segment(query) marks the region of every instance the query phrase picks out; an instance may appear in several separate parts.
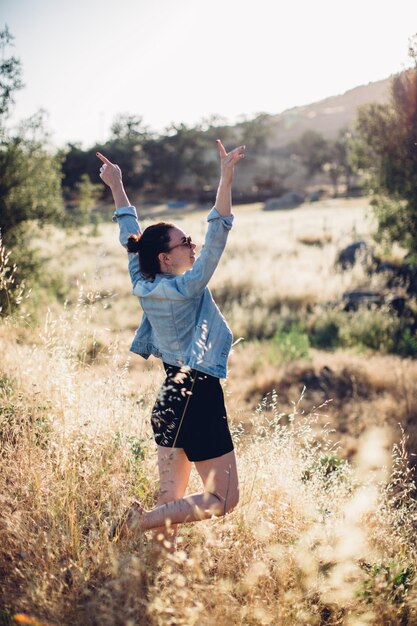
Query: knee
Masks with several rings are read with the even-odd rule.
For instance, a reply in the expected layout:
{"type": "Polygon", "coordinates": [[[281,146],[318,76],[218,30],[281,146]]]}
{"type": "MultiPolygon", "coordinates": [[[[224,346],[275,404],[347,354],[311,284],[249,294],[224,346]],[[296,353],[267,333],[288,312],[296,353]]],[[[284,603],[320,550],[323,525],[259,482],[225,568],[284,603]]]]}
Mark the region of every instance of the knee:
{"type": "Polygon", "coordinates": [[[225,512],[228,513],[235,509],[238,504],[239,500],[239,490],[238,488],[235,490],[227,496],[226,501],[225,512]]]}
{"type": "Polygon", "coordinates": [[[226,514],[231,512],[237,505],[239,501],[239,490],[237,489],[229,493],[224,497],[216,493],[212,493],[218,502],[218,507],[215,507],[214,514],[218,517],[224,516],[226,514]]]}

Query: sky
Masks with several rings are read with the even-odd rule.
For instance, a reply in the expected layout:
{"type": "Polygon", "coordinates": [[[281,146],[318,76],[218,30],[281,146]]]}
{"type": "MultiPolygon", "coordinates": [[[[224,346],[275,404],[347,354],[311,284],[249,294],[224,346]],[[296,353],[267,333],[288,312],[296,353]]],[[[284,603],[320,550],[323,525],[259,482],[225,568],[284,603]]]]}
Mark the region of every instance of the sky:
{"type": "Polygon", "coordinates": [[[42,109],[46,110],[53,143],[62,147],[66,142],[79,143],[85,148],[108,139],[112,123],[118,114],[138,115],[154,131],[162,132],[173,123],[195,124],[214,115],[220,116],[230,123],[264,112],[274,114],[344,92],[357,86],[385,78],[409,66],[408,41],[417,31],[417,0],[399,0],[388,2],[375,0],[70,0],[0,0],[0,28],[7,24],[15,38],[12,52],[22,61],[24,89],[17,93],[10,125],[42,109]]]}

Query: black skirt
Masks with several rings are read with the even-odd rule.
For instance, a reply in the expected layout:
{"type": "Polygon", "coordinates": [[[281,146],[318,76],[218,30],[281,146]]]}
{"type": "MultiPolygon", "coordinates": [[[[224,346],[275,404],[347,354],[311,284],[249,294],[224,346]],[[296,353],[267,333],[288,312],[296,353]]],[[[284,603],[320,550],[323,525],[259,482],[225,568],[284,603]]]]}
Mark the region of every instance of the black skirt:
{"type": "Polygon", "coordinates": [[[156,443],[161,447],[182,448],[190,461],[203,461],[221,456],[233,450],[233,444],[228,424],[223,392],[219,379],[193,369],[172,366],[164,363],[166,378],[161,388],[152,412],[151,421],[156,443]]]}

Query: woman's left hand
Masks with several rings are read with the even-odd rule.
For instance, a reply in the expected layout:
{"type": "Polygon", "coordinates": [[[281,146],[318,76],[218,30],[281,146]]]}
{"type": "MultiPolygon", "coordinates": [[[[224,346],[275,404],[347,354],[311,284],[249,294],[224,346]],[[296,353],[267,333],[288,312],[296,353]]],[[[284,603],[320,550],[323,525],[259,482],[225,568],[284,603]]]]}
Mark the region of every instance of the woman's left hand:
{"type": "Polygon", "coordinates": [[[246,146],[240,146],[236,148],[228,153],[224,147],[220,139],[217,139],[216,143],[219,153],[221,161],[221,180],[228,183],[232,183],[234,173],[234,169],[237,163],[244,158],[245,154],[246,146]]]}

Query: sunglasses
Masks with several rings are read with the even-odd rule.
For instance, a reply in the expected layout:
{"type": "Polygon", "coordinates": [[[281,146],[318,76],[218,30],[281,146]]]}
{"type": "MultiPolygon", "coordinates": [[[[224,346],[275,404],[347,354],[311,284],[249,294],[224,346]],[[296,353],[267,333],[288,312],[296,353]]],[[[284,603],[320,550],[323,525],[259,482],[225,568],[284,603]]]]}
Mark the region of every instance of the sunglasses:
{"type": "Polygon", "coordinates": [[[194,244],[194,243],[191,238],[191,236],[186,236],[188,237],[183,237],[183,241],[180,243],[174,246],[169,249],[169,252],[179,247],[186,247],[190,249],[191,249],[194,244]]]}

